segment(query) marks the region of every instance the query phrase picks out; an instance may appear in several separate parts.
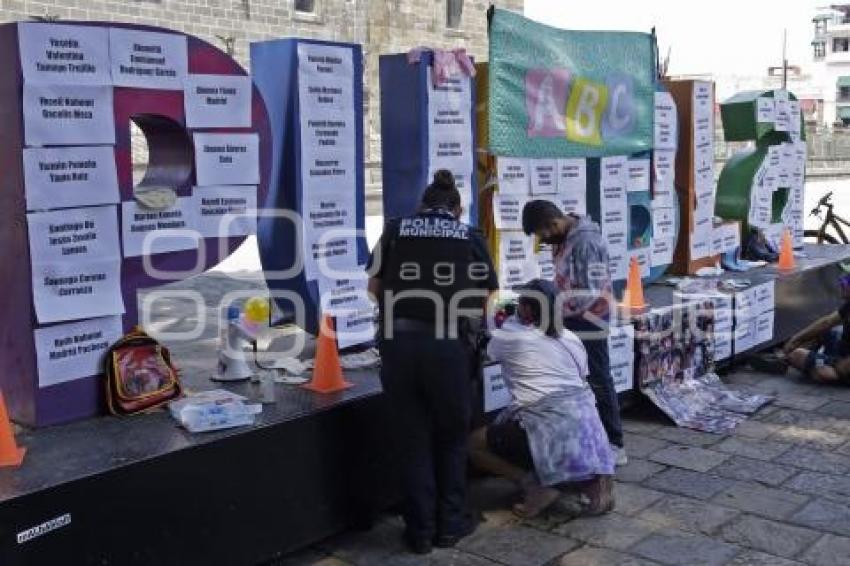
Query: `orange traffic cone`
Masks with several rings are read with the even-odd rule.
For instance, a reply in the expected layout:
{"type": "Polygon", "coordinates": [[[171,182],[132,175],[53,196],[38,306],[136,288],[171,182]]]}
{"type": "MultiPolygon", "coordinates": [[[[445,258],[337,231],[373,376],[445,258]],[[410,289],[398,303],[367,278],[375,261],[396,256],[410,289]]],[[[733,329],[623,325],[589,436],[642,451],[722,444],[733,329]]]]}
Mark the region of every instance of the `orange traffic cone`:
{"type": "Polygon", "coordinates": [[[18,447],[14,436],[11,423],[8,416],[4,398],[2,392],[0,392],[0,467],[15,467],[20,466],[24,458],[26,449],[22,447],[18,447]]]}
{"type": "Polygon", "coordinates": [[[626,287],[624,292],[623,299],[621,306],[627,309],[632,309],[637,310],[646,308],[647,305],[644,299],[640,269],[638,262],[636,257],[632,256],[630,261],[629,270],[626,287]]]}
{"type": "Polygon", "coordinates": [[[324,314],[318,337],[312,379],[310,383],[304,385],[305,388],[321,393],[329,393],[339,391],[353,386],[353,384],[345,381],[343,375],[338,352],[335,333],[331,316],[324,314]]]}
{"type": "Polygon", "coordinates": [[[780,251],[778,263],[778,268],[781,270],[790,270],[795,268],[795,260],[793,252],[793,247],[791,234],[789,230],[785,229],[783,233],[780,247],[780,251]]]}

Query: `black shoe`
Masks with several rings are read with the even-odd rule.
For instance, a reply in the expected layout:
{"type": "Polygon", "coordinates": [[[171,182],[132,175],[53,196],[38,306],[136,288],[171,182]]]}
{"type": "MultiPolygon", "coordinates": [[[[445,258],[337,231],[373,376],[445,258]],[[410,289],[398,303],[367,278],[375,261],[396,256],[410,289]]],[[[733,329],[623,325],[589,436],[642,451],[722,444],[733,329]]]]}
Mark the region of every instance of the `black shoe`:
{"type": "Polygon", "coordinates": [[[402,538],[407,549],[411,552],[418,555],[423,555],[430,554],[433,550],[431,541],[426,538],[414,537],[405,532],[402,538]]]}
{"type": "Polygon", "coordinates": [[[436,536],[433,540],[433,546],[439,548],[450,548],[455,546],[459,541],[475,532],[479,523],[478,518],[470,517],[465,522],[461,528],[457,532],[449,534],[441,534],[436,536]]]}

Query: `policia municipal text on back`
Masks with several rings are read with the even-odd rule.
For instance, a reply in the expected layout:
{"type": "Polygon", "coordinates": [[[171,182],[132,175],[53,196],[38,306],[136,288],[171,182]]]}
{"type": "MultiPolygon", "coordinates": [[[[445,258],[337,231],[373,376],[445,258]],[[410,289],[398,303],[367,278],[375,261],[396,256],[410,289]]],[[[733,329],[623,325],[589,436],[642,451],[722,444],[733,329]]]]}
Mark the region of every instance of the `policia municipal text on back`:
{"type": "Polygon", "coordinates": [[[382,360],[381,381],[392,408],[394,434],[402,471],[404,495],[405,542],[413,552],[427,553],[433,545],[441,547],[451,546],[474,530],[475,524],[465,506],[466,485],[467,441],[471,411],[470,377],[472,356],[465,330],[470,319],[482,316],[488,294],[498,288],[496,275],[484,242],[478,233],[459,220],[462,211],[460,194],[450,171],[439,170],[423,195],[420,209],[416,214],[387,222],[381,238],[369,261],[369,288],[378,301],[380,313],[380,349],[382,360]]]}

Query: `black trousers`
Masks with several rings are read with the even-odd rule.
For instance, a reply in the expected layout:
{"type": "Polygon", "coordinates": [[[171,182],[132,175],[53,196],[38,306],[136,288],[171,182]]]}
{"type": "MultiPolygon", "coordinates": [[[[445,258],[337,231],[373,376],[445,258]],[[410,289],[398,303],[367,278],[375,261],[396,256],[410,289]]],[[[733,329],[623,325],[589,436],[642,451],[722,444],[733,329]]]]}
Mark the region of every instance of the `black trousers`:
{"type": "Polygon", "coordinates": [[[409,536],[428,539],[436,535],[455,535],[462,529],[466,518],[466,483],[467,441],[471,411],[471,394],[469,370],[469,349],[459,340],[437,339],[425,332],[396,332],[392,339],[380,341],[380,350],[382,359],[381,378],[384,391],[391,405],[396,451],[400,460],[404,498],[404,518],[409,536]]]}
{"type": "Polygon", "coordinates": [[[564,320],[565,328],[577,333],[588,355],[588,382],[595,396],[600,419],[607,434],[610,443],[623,448],[623,431],[618,398],[611,375],[607,335],[608,331],[584,319],[571,319],[564,320]],[[594,338],[589,338],[585,334],[594,334],[594,338]]]}

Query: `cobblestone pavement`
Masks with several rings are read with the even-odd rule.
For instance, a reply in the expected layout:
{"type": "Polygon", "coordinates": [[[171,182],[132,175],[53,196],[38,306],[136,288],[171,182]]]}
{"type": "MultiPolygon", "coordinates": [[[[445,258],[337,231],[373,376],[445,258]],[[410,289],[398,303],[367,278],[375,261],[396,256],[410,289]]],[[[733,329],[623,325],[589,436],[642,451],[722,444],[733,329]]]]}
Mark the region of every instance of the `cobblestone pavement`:
{"type": "Polygon", "coordinates": [[[508,510],[519,495],[511,483],[493,478],[472,479],[471,502],[486,518],[476,533],[451,550],[437,550],[425,557],[406,554],[400,541],[402,525],[398,517],[387,516],[367,532],[347,532],[284,560],[282,564],[353,565],[450,565],[454,566],[515,565],[609,566],[620,565],[749,565],[786,566],[808,564],[823,566],[850,565],[850,388],[818,386],[801,381],[795,372],[781,377],[736,370],[723,378],[734,387],[774,394],[777,399],[727,437],[677,428],[652,409],[640,406],[626,412],[625,425],[630,463],[617,471],[616,511],[604,517],[568,521],[555,510],[544,518],[531,521],[517,520],[508,510]]]}

